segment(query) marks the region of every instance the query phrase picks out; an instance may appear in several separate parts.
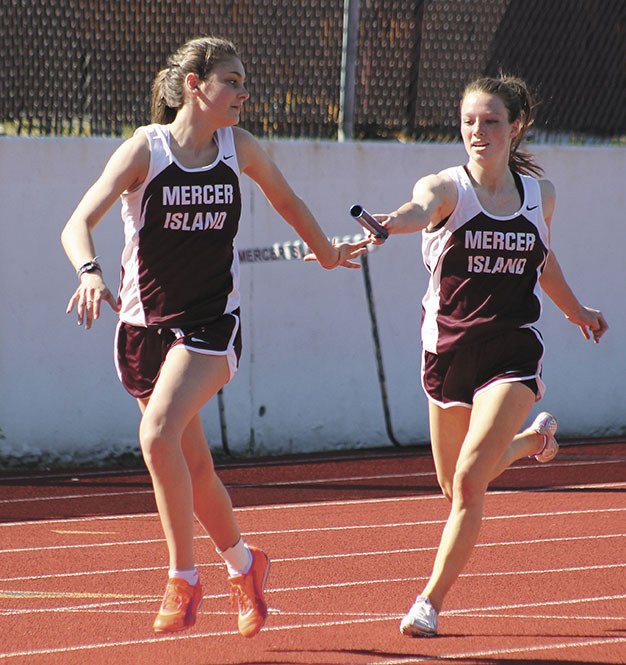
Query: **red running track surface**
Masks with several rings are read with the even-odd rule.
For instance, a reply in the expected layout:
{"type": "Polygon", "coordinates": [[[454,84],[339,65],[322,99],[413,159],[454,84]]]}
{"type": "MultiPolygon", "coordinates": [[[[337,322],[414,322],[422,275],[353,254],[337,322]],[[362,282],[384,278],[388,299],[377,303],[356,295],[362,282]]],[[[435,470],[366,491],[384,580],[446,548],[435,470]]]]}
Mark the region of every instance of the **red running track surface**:
{"type": "Polygon", "coordinates": [[[433,639],[410,639],[399,634],[399,621],[428,576],[449,506],[437,489],[431,456],[414,448],[222,465],[218,469],[231,494],[245,539],[265,549],[273,559],[267,592],[270,614],[265,629],[251,641],[239,636],[229,600],[224,566],[199,528],[196,551],[206,595],[194,629],[174,636],[156,637],[150,630],[164,587],[168,559],[145,470],[11,477],[0,478],[0,664],[17,665],[228,665],[409,665],[434,662],[477,663],[626,663],[626,446],[622,441],[599,444],[568,446],[551,464],[539,465],[529,460],[518,463],[494,482],[487,497],[484,526],[472,558],[448,597],[440,619],[440,636],[433,639]]]}

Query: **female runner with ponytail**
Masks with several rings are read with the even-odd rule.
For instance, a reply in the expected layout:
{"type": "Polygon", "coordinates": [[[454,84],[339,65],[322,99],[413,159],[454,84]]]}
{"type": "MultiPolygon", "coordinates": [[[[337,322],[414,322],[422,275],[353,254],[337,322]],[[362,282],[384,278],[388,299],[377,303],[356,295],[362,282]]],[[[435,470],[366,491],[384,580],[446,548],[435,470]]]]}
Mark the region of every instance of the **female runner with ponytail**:
{"type": "Polygon", "coordinates": [[[126,390],[137,399],[142,414],[139,431],[141,449],[153,483],[156,502],[169,553],[169,572],[164,599],[153,625],[156,633],[169,633],[193,626],[203,594],[193,551],[194,515],[206,530],[227,567],[232,593],[238,607],[238,629],[246,638],[256,635],[268,617],[264,589],[270,563],[266,553],[244,542],[234,517],[230,497],[216,474],[200,418],[200,409],[235,375],[241,352],[239,269],[236,241],[241,209],[240,174],[246,174],[256,182],[278,213],[295,229],[324,268],[358,268],[356,261],[369,242],[331,244],[303,201],[293,192],[279,169],[252,135],[236,126],[247,97],[244,66],[232,42],[213,37],[190,40],[169,58],[168,66],[157,74],[153,85],[152,124],[142,127],[116,150],[96,183],[89,189],[63,229],[62,244],[78,275],[79,285],[68,304],[67,313],[76,307],[79,322],[89,329],[99,315],[103,301],[119,313],[114,355],[119,376],[126,390]],[[91,231],[120,196],[125,237],[119,303],[106,286],[97,258],[91,231]]]}
{"type": "Polygon", "coordinates": [[[431,441],[438,481],[451,506],[429,579],[403,620],[399,630],[409,637],[436,635],[437,619],[445,597],[469,559],[479,534],[488,484],[515,461],[528,455],[547,463],[557,454],[556,418],[543,411],[528,428],[516,435],[543,394],[541,367],[544,349],[541,335],[534,326],[541,313],[541,288],[586,338],[598,342],[608,327],[601,312],[582,305],[568,286],[550,243],[550,225],[555,205],[555,191],[551,182],[539,178],[542,171],[530,155],[520,150],[520,143],[533,121],[534,102],[525,82],[513,76],[473,80],[465,89],[460,109],[461,133],[468,160],[466,164],[423,177],[414,186],[412,199],[391,213],[375,215],[391,234],[422,232],[423,257],[431,278],[423,302],[422,333],[422,384],[428,398],[431,441]]]}

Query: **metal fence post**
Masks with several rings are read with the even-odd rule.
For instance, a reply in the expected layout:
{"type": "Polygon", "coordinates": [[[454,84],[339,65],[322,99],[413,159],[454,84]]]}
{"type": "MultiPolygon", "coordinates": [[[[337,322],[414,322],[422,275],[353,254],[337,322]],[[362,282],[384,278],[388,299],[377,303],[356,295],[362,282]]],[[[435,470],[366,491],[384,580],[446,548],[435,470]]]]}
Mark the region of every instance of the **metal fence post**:
{"type": "Polygon", "coordinates": [[[344,0],[343,29],[342,54],[340,84],[339,115],[338,140],[342,142],[353,138],[354,132],[355,83],[358,46],[358,41],[360,6],[360,0],[344,0]]]}

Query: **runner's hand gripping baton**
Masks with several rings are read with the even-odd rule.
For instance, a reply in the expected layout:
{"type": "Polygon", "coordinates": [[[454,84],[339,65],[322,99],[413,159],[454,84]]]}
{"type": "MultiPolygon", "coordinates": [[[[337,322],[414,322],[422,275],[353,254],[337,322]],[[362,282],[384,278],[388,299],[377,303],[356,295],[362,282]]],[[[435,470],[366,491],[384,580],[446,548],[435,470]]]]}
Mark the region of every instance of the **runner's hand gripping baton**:
{"type": "Polygon", "coordinates": [[[354,203],[349,210],[351,216],[368,231],[373,234],[376,239],[384,241],[388,238],[389,234],[388,230],[360,205],[354,203]]]}

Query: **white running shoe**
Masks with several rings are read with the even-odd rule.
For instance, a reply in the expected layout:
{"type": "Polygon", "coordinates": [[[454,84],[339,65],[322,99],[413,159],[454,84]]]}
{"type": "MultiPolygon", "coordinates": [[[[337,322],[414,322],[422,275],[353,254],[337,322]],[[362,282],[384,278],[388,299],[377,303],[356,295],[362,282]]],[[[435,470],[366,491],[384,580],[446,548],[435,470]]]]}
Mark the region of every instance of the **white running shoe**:
{"type": "Polygon", "coordinates": [[[555,438],[555,434],[558,427],[557,419],[552,414],[545,412],[541,412],[535,419],[530,427],[534,431],[543,436],[544,442],[543,446],[539,452],[533,455],[536,460],[541,463],[545,463],[551,461],[558,454],[559,446],[555,438]]]}
{"type": "Polygon", "coordinates": [[[424,596],[418,596],[414,603],[407,614],[403,618],[400,625],[400,632],[404,635],[411,637],[431,637],[437,635],[437,613],[428,598],[424,596]]]}

